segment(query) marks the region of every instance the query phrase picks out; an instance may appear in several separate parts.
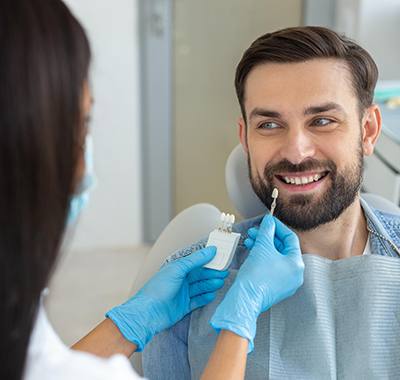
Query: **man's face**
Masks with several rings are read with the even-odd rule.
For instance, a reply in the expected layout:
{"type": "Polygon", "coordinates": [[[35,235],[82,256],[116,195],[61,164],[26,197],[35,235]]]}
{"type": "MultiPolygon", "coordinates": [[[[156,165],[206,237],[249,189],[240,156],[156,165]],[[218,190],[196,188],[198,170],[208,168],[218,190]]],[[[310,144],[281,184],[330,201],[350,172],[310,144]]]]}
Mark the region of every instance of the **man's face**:
{"type": "Polygon", "coordinates": [[[342,62],[335,60],[314,60],[309,62],[290,64],[265,64],[255,67],[247,77],[245,93],[246,127],[243,119],[239,120],[241,141],[248,155],[249,171],[253,189],[264,204],[269,208],[272,201],[271,195],[274,188],[278,188],[279,194],[275,215],[288,226],[298,231],[308,231],[338,218],[355,200],[359,192],[363,170],[363,135],[358,108],[358,102],[351,86],[350,74],[342,62]]]}

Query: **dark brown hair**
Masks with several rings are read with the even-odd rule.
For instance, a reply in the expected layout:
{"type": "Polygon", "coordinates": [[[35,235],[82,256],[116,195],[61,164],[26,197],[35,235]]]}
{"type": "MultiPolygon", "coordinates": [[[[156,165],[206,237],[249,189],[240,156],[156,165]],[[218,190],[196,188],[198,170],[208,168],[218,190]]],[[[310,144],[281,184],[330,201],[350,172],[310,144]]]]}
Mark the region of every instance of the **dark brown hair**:
{"type": "Polygon", "coordinates": [[[1,0],[0,5],[0,305],[0,372],[3,379],[20,380],[23,374],[27,350],[42,291],[46,286],[60,247],[67,216],[79,158],[82,152],[80,145],[83,125],[82,92],[88,73],[90,58],[89,44],[83,29],[60,0],[1,0]]]}
{"type": "Polygon", "coordinates": [[[247,49],[237,67],[235,81],[236,91],[243,117],[246,121],[245,105],[244,107],[246,79],[251,70],[258,65],[266,63],[297,63],[317,59],[338,59],[346,64],[352,78],[352,86],[359,103],[359,112],[361,117],[366,109],[372,104],[375,86],[378,76],[378,68],[369,53],[352,40],[329,29],[322,27],[295,27],[283,29],[272,33],[268,33],[260,37],[247,49]]]}

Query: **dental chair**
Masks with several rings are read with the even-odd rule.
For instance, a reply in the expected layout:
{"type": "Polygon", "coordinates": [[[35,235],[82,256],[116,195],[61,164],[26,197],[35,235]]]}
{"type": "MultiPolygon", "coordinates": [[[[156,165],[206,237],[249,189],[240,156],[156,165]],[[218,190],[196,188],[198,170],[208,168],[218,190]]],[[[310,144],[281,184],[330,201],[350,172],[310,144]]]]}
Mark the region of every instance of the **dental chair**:
{"type": "MultiPolygon", "coordinates": [[[[136,294],[141,287],[156,273],[167,257],[182,248],[208,236],[211,231],[218,227],[221,211],[213,205],[203,203],[189,207],[176,216],[167,226],[154,244],[136,278],[130,293],[130,297],[136,294]]],[[[226,184],[229,196],[236,209],[245,220],[267,212],[267,208],[263,205],[252,189],[248,176],[248,170],[245,153],[240,143],[232,151],[227,161],[225,172],[226,184]]],[[[376,209],[400,215],[400,208],[385,198],[374,194],[362,193],[361,197],[376,209]]],[[[142,375],[142,368],[141,353],[136,353],[130,359],[131,363],[137,372],[142,375]]]]}

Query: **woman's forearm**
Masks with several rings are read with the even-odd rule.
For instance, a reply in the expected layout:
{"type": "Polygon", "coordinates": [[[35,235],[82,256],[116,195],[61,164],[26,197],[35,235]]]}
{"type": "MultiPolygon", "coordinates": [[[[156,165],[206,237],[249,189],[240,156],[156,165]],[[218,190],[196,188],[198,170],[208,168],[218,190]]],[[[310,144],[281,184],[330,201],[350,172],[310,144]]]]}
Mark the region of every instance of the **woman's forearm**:
{"type": "Polygon", "coordinates": [[[118,353],[130,357],[135,352],[138,347],[137,345],[127,340],[122,334],[116,325],[108,318],[107,318],[73,346],[71,348],[76,350],[88,352],[98,356],[106,358],[118,353]]]}
{"type": "MultiPolygon", "coordinates": [[[[216,343],[203,374],[200,380],[209,380],[213,379],[226,380],[244,380],[247,357],[248,340],[228,330],[221,330],[216,343]]],[[[118,353],[130,357],[136,350],[138,346],[127,340],[121,333],[117,326],[108,318],[70,348],[76,350],[88,352],[98,356],[106,358],[118,353]]]]}
{"type": "Polygon", "coordinates": [[[234,333],[228,330],[221,330],[213,350],[203,374],[200,380],[208,380],[212,379],[225,380],[243,380],[245,375],[248,345],[248,339],[241,337],[234,333]]]}

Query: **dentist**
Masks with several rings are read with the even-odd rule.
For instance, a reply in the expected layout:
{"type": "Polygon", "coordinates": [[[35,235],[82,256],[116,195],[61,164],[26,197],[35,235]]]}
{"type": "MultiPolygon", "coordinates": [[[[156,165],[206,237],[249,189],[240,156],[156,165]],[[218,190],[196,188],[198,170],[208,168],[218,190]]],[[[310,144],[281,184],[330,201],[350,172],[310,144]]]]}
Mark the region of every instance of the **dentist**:
{"type": "MultiPolygon", "coordinates": [[[[126,358],[143,348],[155,334],[173,325],[193,310],[212,302],[216,291],[221,288],[228,273],[202,268],[216,255],[215,247],[206,248],[165,266],[132,298],[108,312],[105,320],[71,349],[63,344],[48,321],[41,299],[57,260],[66,225],[73,223],[88,200],[88,191],[94,181],[91,171],[91,156],[87,122],[92,102],[88,80],[90,48],[84,31],[61,0],[2,0],[0,4],[0,269],[0,377],[8,380],[67,379],[138,379],[126,358]]],[[[268,215],[264,220],[259,231],[253,231],[246,244],[252,248],[249,257],[241,268],[234,284],[210,321],[219,336],[202,379],[244,379],[247,353],[252,351],[258,314],[294,293],[302,283],[304,267],[297,237],[280,222],[268,215]]]]}

